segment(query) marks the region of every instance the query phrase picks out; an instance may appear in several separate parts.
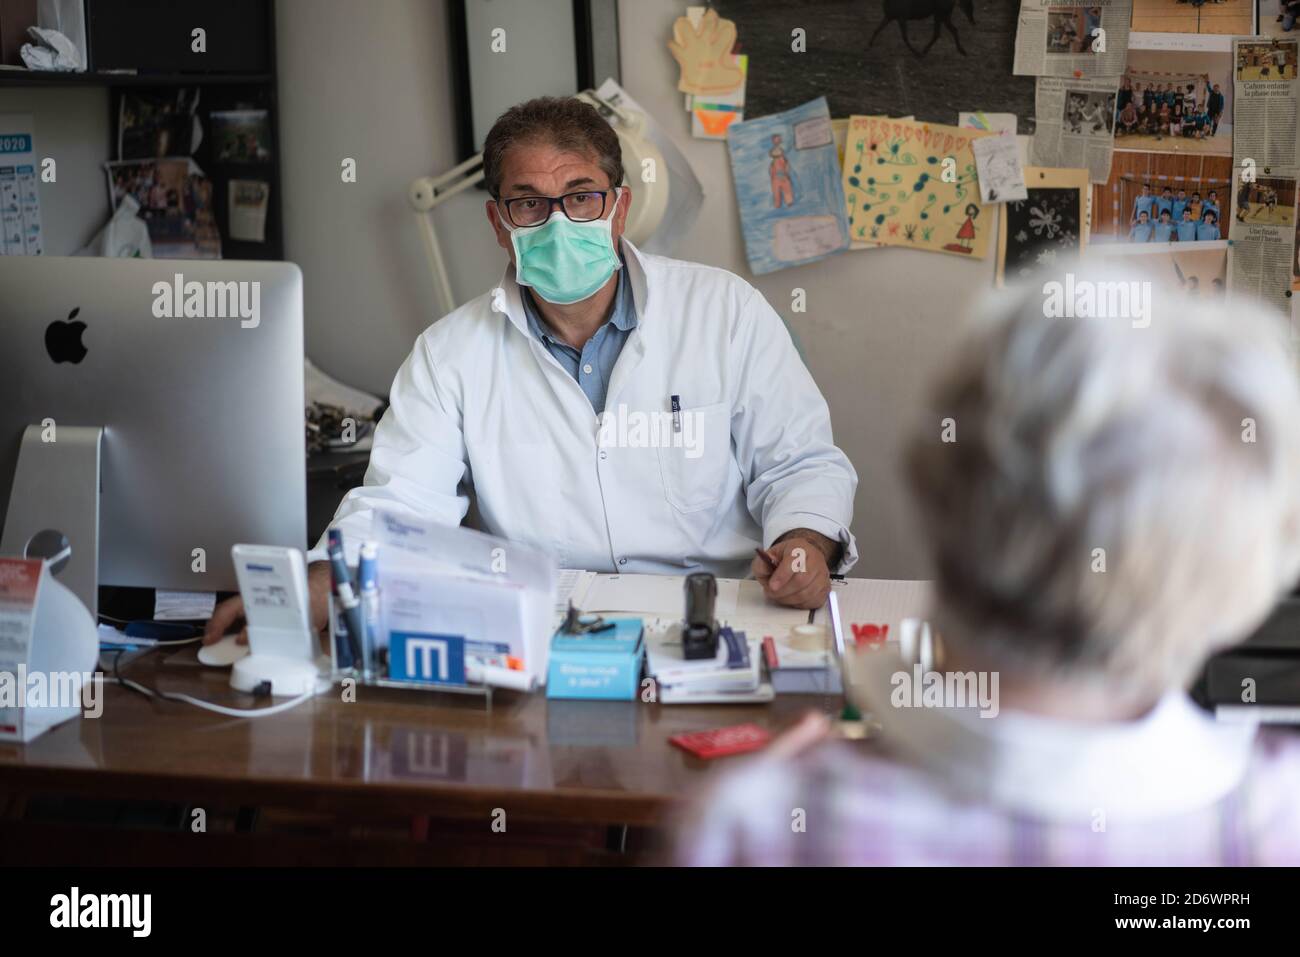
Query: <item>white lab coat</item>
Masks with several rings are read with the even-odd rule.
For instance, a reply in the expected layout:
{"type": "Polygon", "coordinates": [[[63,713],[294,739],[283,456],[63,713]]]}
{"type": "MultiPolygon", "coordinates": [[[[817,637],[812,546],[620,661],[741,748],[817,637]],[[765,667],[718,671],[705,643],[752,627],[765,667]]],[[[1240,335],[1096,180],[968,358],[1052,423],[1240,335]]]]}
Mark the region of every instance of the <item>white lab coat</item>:
{"type": "MultiPolygon", "coordinates": [[[[350,551],[370,534],[373,511],[381,507],[457,525],[466,517],[472,493],[484,531],[547,549],[563,567],[610,572],[671,574],[700,569],[731,577],[747,577],[754,548],[800,526],[844,543],[843,572],[858,558],[850,526],[857,475],[833,441],[827,405],[800,358],[780,317],[751,285],[725,270],[641,253],[624,240],[623,247],[639,320],[622,349],[609,383],[605,413],[616,417],[604,426],[576,381],[530,332],[512,265],[497,288],[450,313],[423,333],[394,379],[389,408],[377,427],[365,484],[347,494],[334,518],[350,551]],[[670,409],[672,396],[679,396],[685,432],[674,433],[670,409]],[[648,413],[666,427],[651,431],[648,413]]],[[[323,558],[324,539],[310,557],[323,558]]]]}

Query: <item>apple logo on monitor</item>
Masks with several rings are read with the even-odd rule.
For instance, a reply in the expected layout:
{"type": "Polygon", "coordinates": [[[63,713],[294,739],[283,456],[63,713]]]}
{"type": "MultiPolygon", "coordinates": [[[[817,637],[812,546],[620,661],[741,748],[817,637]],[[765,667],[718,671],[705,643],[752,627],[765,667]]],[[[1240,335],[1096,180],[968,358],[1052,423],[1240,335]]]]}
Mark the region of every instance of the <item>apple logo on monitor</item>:
{"type": "Polygon", "coordinates": [[[55,320],[47,328],[45,334],[45,345],[50,358],[56,363],[68,362],[75,364],[80,363],[88,353],[80,337],[86,329],[86,323],[75,319],[79,313],[78,307],[72,310],[66,321],[55,320]]]}

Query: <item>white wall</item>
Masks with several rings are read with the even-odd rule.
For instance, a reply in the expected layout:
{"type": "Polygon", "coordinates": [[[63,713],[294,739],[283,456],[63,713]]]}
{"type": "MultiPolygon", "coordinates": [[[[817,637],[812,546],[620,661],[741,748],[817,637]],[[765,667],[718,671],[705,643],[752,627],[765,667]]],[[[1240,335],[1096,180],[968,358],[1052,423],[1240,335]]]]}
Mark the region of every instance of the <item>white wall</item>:
{"type": "Polygon", "coordinates": [[[283,198],[286,257],[300,265],[305,277],[306,346],[311,359],[326,372],[385,396],[395,371],[420,332],[434,319],[433,288],[424,265],[422,243],[405,196],[410,180],[454,163],[453,125],[447,64],[445,3],[428,0],[389,0],[365,4],[349,0],[279,0],[277,11],[283,198]],[[357,182],[344,184],[340,174],[344,157],[357,160],[357,182]]]}
{"type": "MultiPolygon", "coordinates": [[[[280,0],[279,26],[287,252],[306,274],[307,340],[310,356],[325,370],[382,395],[419,330],[435,317],[433,290],[404,188],[412,177],[448,169],[455,161],[444,4],[427,0],[391,0],[363,5],[345,0],[280,0]],[[339,183],[339,162],[344,155],[358,158],[360,180],[353,186],[339,183]]],[[[854,574],[875,577],[916,577],[926,574],[926,564],[912,538],[896,463],[899,443],[921,389],[957,328],[957,315],[975,294],[992,286],[993,263],[896,249],[847,253],[821,263],[755,278],[746,268],[725,143],[692,140],[666,43],[682,4],[676,0],[619,0],[623,84],[677,140],[705,186],[704,209],[676,254],[733,270],[755,283],[800,334],[813,373],[830,403],[836,439],[857,467],[861,479],[854,525],[864,555],[854,574]],[[793,287],[807,290],[808,312],[793,315],[789,308],[793,287]]],[[[458,300],[479,294],[498,280],[505,260],[483,221],[483,192],[471,191],[439,210],[438,219],[458,300]]]]}
{"type": "Polygon", "coordinates": [[[0,88],[0,114],[27,113],[34,116],[34,144],[38,157],[56,160],[56,181],[39,185],[45,249],[47,255],[70,255],[85,244],[106,222],[109,212],[107,181],[102,165],[110,156],[109,92],[106,88],[90,87],[46,88],[0,88]]]}

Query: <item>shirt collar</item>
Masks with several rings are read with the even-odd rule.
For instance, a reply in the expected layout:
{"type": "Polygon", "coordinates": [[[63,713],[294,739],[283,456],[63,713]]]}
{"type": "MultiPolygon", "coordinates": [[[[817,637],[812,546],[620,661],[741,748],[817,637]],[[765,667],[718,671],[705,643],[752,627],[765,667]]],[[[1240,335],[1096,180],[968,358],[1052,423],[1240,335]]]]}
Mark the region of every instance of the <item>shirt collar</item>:
{"type": "MultiPolygon", "coordinates": [[[[618,330],[629,332],[637,326],[638,320],[629,280],[626,259],[620,255],[621,266],[618,270],[618,280],[614,303],[607,324],[612,323],[618,330]]],[[[557,341],[540,314],[530,290],[520,286],[520,296],[530,332],[537,338],[549,344],[557,341]]]]}
{"type": "Polygon", "coordinates": [[[852,696],[881,724],[884,743],[902,759],[928,770],[967,798],[1044,819],[1092,822],[1100,812],[1112,818],[1143,819],[1174,815],[1208,807],[1237,787],[1245,774],[1256,729],[1253,725],[1219,724],[1193,704],[1183,691],[1171,691],[1146,715],[1134,721],[1106,723],[1068,721],[1006,710],[993,717],[980,717],[978,708],[894,707],[890,699],[900,683],[895,674],[913,675],[892,646],[857,654],[849,665],[852,696]]]}

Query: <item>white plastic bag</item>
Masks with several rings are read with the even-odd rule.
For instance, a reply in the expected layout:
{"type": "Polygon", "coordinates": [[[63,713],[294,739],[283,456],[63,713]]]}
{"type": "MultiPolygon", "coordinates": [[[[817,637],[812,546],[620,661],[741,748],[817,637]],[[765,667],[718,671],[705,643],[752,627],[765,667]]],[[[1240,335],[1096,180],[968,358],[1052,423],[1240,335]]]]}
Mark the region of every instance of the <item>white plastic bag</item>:
{"type": "Polygon", "coordinates": [[[153,258],[151,242],[145,222],[138,217],[139,205],[133,196],[124,195],[117,209],[106,225],[77,255],[125,258],[153,258]]]}
{"type": "Polygon", "coordinates": [[[80,65],[75,68],[79,73],[85,71],[88,61],[88,49],[86,35],[85,5],[84,0],[38,0],[37,9],[37,26],[44,29],[58,31],[76,47],[80,60],[80,65]]]}

